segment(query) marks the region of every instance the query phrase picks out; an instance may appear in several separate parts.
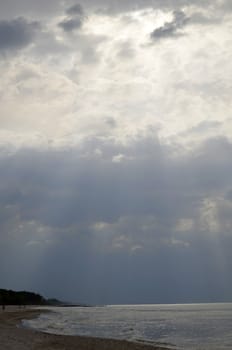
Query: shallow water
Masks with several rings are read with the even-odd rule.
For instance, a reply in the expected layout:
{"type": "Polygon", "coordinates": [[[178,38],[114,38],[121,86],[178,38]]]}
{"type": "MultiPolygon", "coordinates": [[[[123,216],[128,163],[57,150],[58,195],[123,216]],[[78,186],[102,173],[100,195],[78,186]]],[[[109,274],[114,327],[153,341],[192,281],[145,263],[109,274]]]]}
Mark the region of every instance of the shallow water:
{"type": "Polygon", "coordinates": [[[232,303],[220,304],[191,304],[169,305],[131,305],[82,308],[50,308],[55,313],[42,314],[38,319],[32,320],[26,320],[23,322],[24,326],[34,328],[48,333],[74,335],[82,335],[140,341],[169,344],[181,348],[192,350],[232,350],[232,303]]]}

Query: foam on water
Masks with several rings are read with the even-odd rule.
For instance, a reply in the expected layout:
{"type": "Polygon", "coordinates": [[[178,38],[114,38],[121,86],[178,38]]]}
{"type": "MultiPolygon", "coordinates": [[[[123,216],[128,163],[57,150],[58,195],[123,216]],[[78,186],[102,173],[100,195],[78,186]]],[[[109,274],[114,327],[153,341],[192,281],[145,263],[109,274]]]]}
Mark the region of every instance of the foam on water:
{"type": "Polygon", "coordinates": [[[109,338],[122,339],[146,342],[168,344],[182,348],[192,350],[225,350],[232,349],[232,304],[187,304],[185,305],[147,305],[113,306],[84,308],[49,308],[54,312],[45,314],[41,314],[40,317],[34,320],[25,320],[23,323],[24,326],[55,334],[76,335],[80,335],[109,338]]]}

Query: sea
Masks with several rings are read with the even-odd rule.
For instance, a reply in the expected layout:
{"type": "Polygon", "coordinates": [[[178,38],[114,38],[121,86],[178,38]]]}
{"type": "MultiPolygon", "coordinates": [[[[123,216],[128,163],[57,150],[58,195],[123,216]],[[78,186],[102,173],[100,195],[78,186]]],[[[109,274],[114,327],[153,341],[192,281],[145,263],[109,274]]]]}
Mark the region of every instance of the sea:
{"type": "Polygon", "coordinates": [[[114,305],[95,307],[53,307],[48,309],[53,312],[43,313],[36,319],[23,321],[23,326],[49,333],[67,335],[80,335],[96,337],[127,340],[137,342],[162,345],[172,349],[197,350],[225,350],[232,349],[232,303],[216,303],[212,304],[191,304],[157,305],[114,305]]]}

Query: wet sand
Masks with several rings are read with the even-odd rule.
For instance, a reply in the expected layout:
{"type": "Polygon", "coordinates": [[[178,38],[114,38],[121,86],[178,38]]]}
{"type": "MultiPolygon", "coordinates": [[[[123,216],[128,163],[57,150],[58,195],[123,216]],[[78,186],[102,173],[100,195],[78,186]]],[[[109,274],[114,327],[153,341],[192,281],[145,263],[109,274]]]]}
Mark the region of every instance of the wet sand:
{"type": "Polygon", "coordinates": [[[20,310],[16,308],[12,308],[4,311],[0,311],[0,349],[3,350],[78,350],[163,350],[168,348],[164,347],[136,343],[125,341],[96,338],[77,336],[71,336],[53,335],[19,327],[21,319],[30,319],[38,316],[42,312],[35,309],[20,310]]]}

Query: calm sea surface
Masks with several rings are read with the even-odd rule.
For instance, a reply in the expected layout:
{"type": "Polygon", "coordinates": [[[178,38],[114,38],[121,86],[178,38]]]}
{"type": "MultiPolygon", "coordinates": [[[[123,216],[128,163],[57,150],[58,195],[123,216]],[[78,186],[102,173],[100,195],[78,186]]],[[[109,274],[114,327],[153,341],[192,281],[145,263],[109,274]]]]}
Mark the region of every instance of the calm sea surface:
{"type": "Polygon", "coordinates": [[[46,332],[55,334],[78,335],[82,335],[138,341],[169,344],[179,349],[193,350],[217,350],[232,349],[232,303],[219,304],[197,304],[163,305],[143,305],[92,307],[90,308],[49,308],[55,312],[41,315],[38,319],[28,321],[28,320],[23,321],[24,326],[34,328],[46,332]]]}

